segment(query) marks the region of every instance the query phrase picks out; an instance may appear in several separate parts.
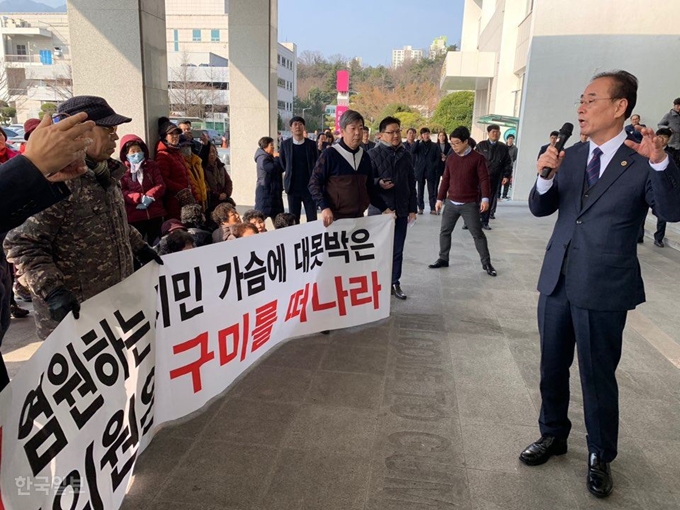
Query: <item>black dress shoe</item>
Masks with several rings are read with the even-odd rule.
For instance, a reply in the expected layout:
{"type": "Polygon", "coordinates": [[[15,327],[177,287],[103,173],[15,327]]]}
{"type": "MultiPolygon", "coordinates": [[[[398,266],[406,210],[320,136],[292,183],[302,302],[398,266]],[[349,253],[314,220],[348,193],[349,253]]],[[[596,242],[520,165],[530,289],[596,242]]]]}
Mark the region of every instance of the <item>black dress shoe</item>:
{"type": "Polygon", "coordinates": [[[423,209],[418,209],[418,214],[421,215],[424,213],[423,209]]]}
{"type": "Polygon", "coordinates": [[[467,224],[466,226],[464,223],[462,229],[464,230],[468,230],[467,224]]]}
{"type": "Polygon", "coordinates": [[[448,267],[449,265],[450,264],[446,261],[440,259],[436,259],[438,260],[434,263],[429,265],[428,267],[431,268],[437,268],[448,267]]]}
{"type": "Polygon", "coordinates": [[[664,248],[665,246],[666,245],[662,242],[664,241],[656,241],[655,239],[654,244],[654,245],[660,248],[664,248]]]}
{"type": "Polygon", "coordinates": [[[484,230],[488,230],[488,231],[492,230],[492,226],[491,228],[487,223],[486,225],[482,225],[482,229],[484,230]]]}
{"type": "Polygon", "coordinates": [[[490,219],[494,219],[494,220],[496,219],[495,214],[491,213],[493,214],[490,214],[490,219]]]}
{"type": "Polygon", "coordinates": [[[402,300],[406,300],[408,298],[407,297],[403,292],[399,284],[394,284],[396,285],[392,285],[391,294],[397,298],[398,299],[402,300]]]}
{"type": "Polygon", "coordinates": [[[487,274],[494,277],[497,276],[497,273],[495,269],[490,263],[487,264],[483,265],[483,269],[487,272],[487,274]]]}
{"type": "Polygon", "coordinates": [[[549,435],[543,435],[539,440],[531,444],[522,451],[519,457],[520,461],[529,466],[534,466],[544,464],[552,455],[561,455],[567,453],[567,439],[559,439],[549,435]]]}
{"type": "Polygon", "coordinates": [[[587,488],[593,495],[599,498],[603,498],[609,496],[613,490],[613,481],[610,466],[610,464],[601,460],[596,453],[591,453],[589,457],[587,480],[587,488]]]}

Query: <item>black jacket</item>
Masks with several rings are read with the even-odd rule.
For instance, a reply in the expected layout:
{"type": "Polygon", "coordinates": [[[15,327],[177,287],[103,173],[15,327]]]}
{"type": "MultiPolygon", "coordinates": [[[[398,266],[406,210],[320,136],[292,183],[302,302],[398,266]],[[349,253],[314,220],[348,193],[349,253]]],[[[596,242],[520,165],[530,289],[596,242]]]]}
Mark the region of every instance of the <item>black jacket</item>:
{"type": "Polygon", "coordinates": [[[255,155],[255,160],[257,164],[257,177],[255,203],[255,208],[262,212],[265,216],[274,218],[278,214],[284,212],[283,200],[282,195],[283,190],[282,169],[279,163],[279,159],[272,156],[259,147],[255,155]]]}
{"type": "MultiPolygon", "coordinates": [[[[440,161],[438,166],[437,175],[441,178],[443,175],[445,168],[445,158],[443,161],[440,156],[440,161]]],[[[448,157],[448,155],[452,152],[452,148],[449,142],[447,140],[444,147],[444,151],[441,152],[444,156],[448,157]]],[[[437,141],[437,144],[441,151],[441,147],[437,141]]]]}
{"type": "Polygon", "coordinates": [[[397,217],[405,217],[417,211],[415,179],[411,154],[403,145],[399,145],[396,149],[384,143],[379,143],[368,152],[372,164],[374,180],[381,196],[387,207],[396,212],[397,217]],[[391,179],[394,185],[389,191],[381,188],[379,183],[380,179],[391,179]]]}
{"type": "MultiPolygon", "coordinates": [[[[284,172],[283,186],[287,194],[291,194],[291,186],[293,181],[292,177],[293,169],[293,139],[292,137],[285,140],[281,143],[279,157],[280,164],[284,172]]],[[[306,182],[304,189],[296,190],[292,190],[293,193],[297,193],[304,194],[308,192],[307,187],[308,182],[319,155],[316,143],[309,139],[305,138],[303,143],[307,158],[307,174],[304,180],[306,182]]]]}
{"type": "Polygon", "coordinates": [[[491,144],[488,140],[484,140],[476,145],[475,150],[483,155],[487,161],[487,165],[490,175],[493,176],[500,174],[504,177],[509,178],[512,176],[512,159],[510,156],[507,146],[501,142],[496,142],[495,146],[491,144]]]}
{"type": "Polygon", "coordinates": [[[441,160],[441,151],[437,143],[432,141],[426,143],[420,140],[416,141],[412,151],[413,156],[415,156],[415,179],[432,178],[436,176],[438,171],[441,160]]]}
{"type": "MultiPolygon", "coordinates": [[[[47,181],[36,167],[26,157],[18,156],[0,166],[0,246],[7,231],[20,225],[31,216],[67,197],[71,193],[65,184],[53,184],[47,181]]],[[[6,263],[4,251],[0,248],[0,346],[10,321],[10,304],[11,282],[8,263],[6,263]]]]}

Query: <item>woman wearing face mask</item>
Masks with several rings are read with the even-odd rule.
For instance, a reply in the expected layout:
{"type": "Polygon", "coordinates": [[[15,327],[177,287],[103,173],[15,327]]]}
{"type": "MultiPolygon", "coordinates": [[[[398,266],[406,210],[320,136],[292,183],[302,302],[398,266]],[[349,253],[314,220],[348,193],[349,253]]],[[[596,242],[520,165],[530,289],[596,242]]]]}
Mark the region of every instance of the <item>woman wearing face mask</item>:
{"type": "Polygon", "coordinates": [[[156,163],[149,158],[148,147],[141,138],[131,134],[124,136],[121,142],[120,159],[128,169],[121,179],[121,185],[126,207],[128,223],[136,228],[149,244],[153,243],[160,235],[160,228],[166,211],[162,199],[165,194],[166,187],[156,163]]]}
{"type": "Polygon", "coordinates": [[[166,211],[166,219],[180,219],[182,206],[192,203],[196,203],[191,187],[187,169],[184,158],[180,152],[179,141],[181,133],[181,129],[166,117],[162,117],[158,120],[159,126],[159,141],[156,148],[156,163],[160,171],[166,187],[166,192],[164,198],[164,204],[166,211]]]}

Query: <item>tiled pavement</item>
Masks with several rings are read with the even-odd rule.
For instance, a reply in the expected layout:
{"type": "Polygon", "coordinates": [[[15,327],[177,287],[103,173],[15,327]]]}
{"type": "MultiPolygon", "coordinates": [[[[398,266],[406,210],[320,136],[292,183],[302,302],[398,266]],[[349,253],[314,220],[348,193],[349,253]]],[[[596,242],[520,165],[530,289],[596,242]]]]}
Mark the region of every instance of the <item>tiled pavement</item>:
{"type": "MultiPolygon", "coordinates": [[[[520,449],[537,437],[539,347],[535,316],[537,275],[554,218],[534,219],[524,206],[503,204],[488,236],[492,258],[500,276],[491,278],[481,271],[470,233],[456,228],[450,268],[430,271],[426,266],[437,258],[439,217],[423,215],[408,233],[402,287],[410,298],[405,302],[392,301],[392,318],[375,324],[292,340],[279,348],[197,417],[162,430],[138,462],[134,482],[124,503],[125,510],[310,509],[328,510],[521,509],[680,509],[680,347],[680,317],[675,296],[680,268],[680,251],[654,248],[649,240],[639,250],[649,301],[629,315],[620,370],[621,434],[619,458],[612,464],[616,490],[608,500],[596,500],[585,490],[586,445],[578,375],[574,369],[571,416],[574,426],[568,454],[531,469],[516,460],[520,449]]],[[[31,329],[25,324],[10,331],[9,344],[16,348],[28,341],[31,329]]]]}

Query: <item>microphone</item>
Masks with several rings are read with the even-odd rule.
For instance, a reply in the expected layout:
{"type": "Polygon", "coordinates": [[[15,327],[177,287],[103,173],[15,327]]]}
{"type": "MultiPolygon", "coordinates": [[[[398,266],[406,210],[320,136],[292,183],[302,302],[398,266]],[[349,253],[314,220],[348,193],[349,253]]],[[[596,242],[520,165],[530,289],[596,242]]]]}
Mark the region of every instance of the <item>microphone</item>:
{"type": "MultiPolygon", "coordinates": [[[[563,149],[566,143],[571,136],[573,132],[574,125],[571,123],[566,122],[559,131],[557,140],[555,146],[559,154],[563,149]]],[[[540,173],[540,177],[547,178],[553,169],[548,167],[544,167],[540,173]]]]}

